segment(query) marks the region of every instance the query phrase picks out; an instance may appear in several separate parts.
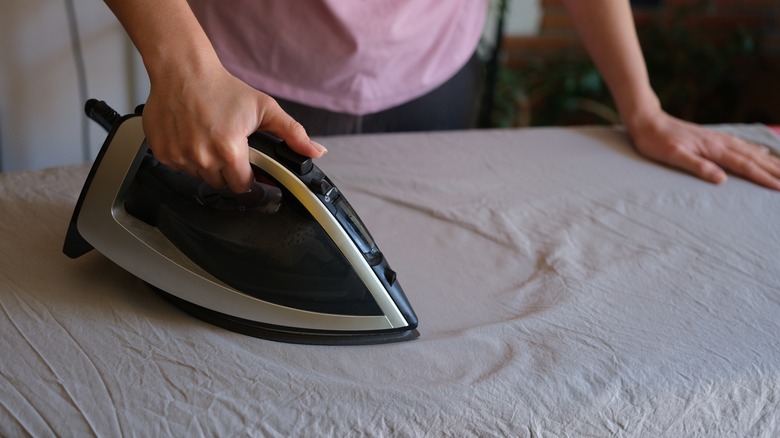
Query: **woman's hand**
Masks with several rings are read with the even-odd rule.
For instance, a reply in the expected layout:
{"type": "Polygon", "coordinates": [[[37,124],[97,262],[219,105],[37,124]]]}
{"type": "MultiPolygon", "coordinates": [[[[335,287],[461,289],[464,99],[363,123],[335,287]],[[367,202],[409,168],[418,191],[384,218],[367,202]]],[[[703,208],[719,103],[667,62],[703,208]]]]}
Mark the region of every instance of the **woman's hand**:
{"type": "Polygon", "coordinates": [[[153,80],[149,98],[144,109],[143,126],[149,144],[156,158],[161,162],[175,169],[203,179],[212,186],[219,188],[227,186],[236,193],[246,192],[254,178],[248,159],[248,136],[258,130],[270,131],[285,141],[291,148],[301,154],[320,158],[325,152],[324,147],[310,140],[302,126],[283,111],[271,97],[254,89],[230,74],[217,62],[212,67],[196,75],[164,75],[153,80]]]}
{"type": "Polygon", "coordinates": [[[584,1],[574,0],[564,0],[585,46],[609,87],[623,121],[640,153],[655,160],[683,169],[708,181],[719,184],[726,180],[725,169],[771,189],[780,190],[780,160],[770,155],[766,149],[743,141],[726,134],[717,132],[674,118],[663,111],[657,97],[652,89],[634,25],[632,12],[629,1],[599,0],[584,1]]]}
{"type": "Polygon", "coordinates": [[[162,163],[197,177],[218,188],[228,186],[236,193],[245,192],[250,186],[253,176],[249,162],[247,137],[257,130],[266,130],[281,138],[296,152],[316,158],[327,152],[322,146],[311,141],[302,126],[285,113],[271,97],[252,88],[225,70],[205,33],[185,0],[106,0],[107,4],[119,19],[142,56],[151,82],[150,95],[144,108],[143,126],[150,148],[162,163]]]}
{"type": "Polygon", "coordinates": [[[755,183],[780,192],[780,159],[770,154],[768,148],[750,143],[725,133],[719,132],[675,118],[662,111],[658,111],[654,116],[645,118],[646,121],[627,127],[638,152],[654,160],[679,168],[710,182],[720,184],[727,180],[725,169],[755,183]]]}

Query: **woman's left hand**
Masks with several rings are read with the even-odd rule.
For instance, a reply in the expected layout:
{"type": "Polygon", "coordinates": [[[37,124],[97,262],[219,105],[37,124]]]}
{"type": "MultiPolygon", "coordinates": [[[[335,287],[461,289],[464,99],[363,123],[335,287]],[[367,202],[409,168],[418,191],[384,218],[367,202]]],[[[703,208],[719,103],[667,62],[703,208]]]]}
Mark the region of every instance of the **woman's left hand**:
{"type": "Polygon", "coordinates": [[[686,122],[663,112],[651,118],[645,118],[646,122],[627,127],[635,146],[639,153],[649,158],[681,169],[712,183],[720,184],[726,181],[726,170],[762,186],[775,190],[780,191],[780,158],[771,155],[768,148],[750,143],[725,133],[711,130],[699,125],[686,122]]]}

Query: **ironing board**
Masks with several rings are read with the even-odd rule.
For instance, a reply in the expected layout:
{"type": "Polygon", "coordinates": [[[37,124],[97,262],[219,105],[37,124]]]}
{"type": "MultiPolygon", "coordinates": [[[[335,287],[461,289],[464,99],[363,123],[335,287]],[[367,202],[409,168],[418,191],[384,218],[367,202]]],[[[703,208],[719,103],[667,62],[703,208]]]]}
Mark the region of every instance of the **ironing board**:
{"type": "MultiPolygon", "coordinates": [[[[636,156],[620,128],[586,127],[379,135],[321,138],[331,152],[318,163],[349,197],[392,264],[420,320],[419,340],[389,345],[341,347],[291,345],[255,339],[210,326],[174,308],[139,281],[96,252],[72,261],[60,253],[65,231],[89,164],[0,175],[0,436],[366,436],[777,436],[780,432],[780,195],[734,177],[719,187],[636,156]]],[[[777,148],[780,140],[764,126],[717,126],[777,148]]]]}

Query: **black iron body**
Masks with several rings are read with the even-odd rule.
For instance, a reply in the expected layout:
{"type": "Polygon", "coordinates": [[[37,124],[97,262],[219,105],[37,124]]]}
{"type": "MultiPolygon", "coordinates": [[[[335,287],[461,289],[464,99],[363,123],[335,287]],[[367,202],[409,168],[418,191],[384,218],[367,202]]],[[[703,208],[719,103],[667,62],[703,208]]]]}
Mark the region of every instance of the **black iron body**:
{"type": "MultiPolygon", "coordinates": [[[[284,167],[283,176],[291,175],[301,182],[287,186],[254,164],[255,180],[249,193],[236,195],[226,189],[216,190],[203,182],[159,163],[144,144],[135,161],[133,175],[129,175],[118,201],[130,216],[157,230],[189,259],[228,288],[262,302],[299,313],[304,321],[312,314],[327,321],[327,315],[335,315],[339,321],[383,318],[389,306],[406,321],[389,328],[351,326],[329,329],[327,325],[298,327],[298,316],[283,324],[265,322],[262,314],[249,318],[215,310],[187,299],[187,291],[163,290],[150,282],[168,300],[201,319],[244,334],[288,342],[326,344],[355,344],[392,342],[417,338],[417,318],[386,259],[354,210],[334,183],[308,158],[296,153],[275,137],[259,132],[249,137],[249,146],[284,167]],[[350,239],[334,243],[332,230],[337,223],[350,239]],[[319,212],[318,217],[330,223],[325,229],[310,211],[312,204],[324,212],[323,205],[331,217],[319,212]],[[366,262],[344,255],[344,246],[356,249],[366,262]]],[[[77,257],[93,248],[79,230],[79,214],[92,179],[118,126],[131,116],[120,117],[101,102],[89,101],[87,114],[110,131],[81,194],[68,231],[63,252],[72,257],[77,257]]]]}

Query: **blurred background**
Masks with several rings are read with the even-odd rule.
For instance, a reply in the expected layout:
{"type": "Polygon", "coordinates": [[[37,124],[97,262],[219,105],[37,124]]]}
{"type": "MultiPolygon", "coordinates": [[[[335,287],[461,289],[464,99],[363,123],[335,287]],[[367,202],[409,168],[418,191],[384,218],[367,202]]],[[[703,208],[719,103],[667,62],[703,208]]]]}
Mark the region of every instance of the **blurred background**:
{"type": "MultiPolygon", "coordinates": [[[[780,124],[780,0],[632,0],[634,17],[653,86],[665,109],[672,114],[687,120],[706,124],[729,123],[751,123],[780,124]]],[[[599,74],[586,56],[561,0],[540,0],[541,20],[534,35],[522,35],[508,30],[502,37],[497,63],[483,108],[482,127],[506,127],[618,123],[613,103],[599,74]]],[[[495,2],[498,16],[512,14],[513,2],[495,2]]]]}
{"type": "MultiPolygon", "coordinates": [[[[150,86],[140,58],[109,10],[100,0],[3,0],[0,4],[0,171],[17,171],[92,161],[105,137],[103,130],[83,116],[83,103],[88,96],[105,100],[121,113],[129,112],[145,100],[150,86]]],[[[776,0],[634,0],[634,14],[653,84],[668,112],[699,123],[753,123],[780,124],[780,6],[776,0]]],[[[584,54],[561,0],[491,0],[491,10],[480,49],[487,73],[480,128],[618,123],[613,105],[597,71],[584,54]]]]}

